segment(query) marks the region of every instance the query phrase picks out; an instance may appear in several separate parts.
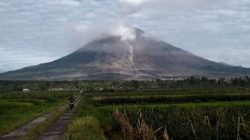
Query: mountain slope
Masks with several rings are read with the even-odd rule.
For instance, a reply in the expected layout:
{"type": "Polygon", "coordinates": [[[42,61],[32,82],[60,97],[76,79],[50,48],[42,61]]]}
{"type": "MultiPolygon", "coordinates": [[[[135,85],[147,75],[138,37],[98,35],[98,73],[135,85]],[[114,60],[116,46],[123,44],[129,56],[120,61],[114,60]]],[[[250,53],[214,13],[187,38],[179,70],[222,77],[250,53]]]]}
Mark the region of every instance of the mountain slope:
{"type": "Polygon", "coordinates": [[[146,35],[142,30],[129,27],[122,27],[119,33],[110,35],[93,41],[69,55],[55,61],[48,63],[26,68],[19,70],[0,74],[0,79],[5,80],[84,80],[100,79],[109,80],[119,79],[126,80],[137,79],[139,80],[174,77],[200,76],[215,77],[230,77],[248,75],[250,74],[250,69],[239,67],[229,66],[207,60],[183,50],[175,47],[163,41],[152,38],[146,35]]]}

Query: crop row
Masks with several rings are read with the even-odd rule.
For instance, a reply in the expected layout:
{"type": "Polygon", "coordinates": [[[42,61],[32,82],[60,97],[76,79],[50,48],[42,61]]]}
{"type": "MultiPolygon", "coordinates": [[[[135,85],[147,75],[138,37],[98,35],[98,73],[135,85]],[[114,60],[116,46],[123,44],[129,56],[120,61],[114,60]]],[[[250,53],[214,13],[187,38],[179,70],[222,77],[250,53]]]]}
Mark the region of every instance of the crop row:
{"type": "MultiPolygon", "coordinates": [[[[138,110],[123,110],[119,113],[125,114],[119,116],[127,116],[128,119],[119,120],[118,122],[121,126],[121,129],[125,129],[136,130],[141,122],[145,121],[146,125],[145,126],[147,129],[150,128],[154,130],[154,134],[157,139],[162,139],[162,137],[166,131],[170,138],[177,140],[191,140],[195,139],[200,140],[214,140],[218,139],[223,140],[249,139],[250,139],[250,107],[240,107],[242,108],[234,107],[225,107],[221,108],[207,107],[185,108],[180,108],[172,107],[174,108],[162,109],[155,108],[153,109],[146,109],[146,108],[138,110]],[[123,128],[125,123],[125,126],[132,126],[129,128],[123,128]],[[129,119],[129,122],[124,122],[129,119]]],[[[117,114],[113,116],[117,119],[117,114]]],[[[126,135],[132,135],[130,134],[123,134],[126,135]]]]}
{"type": "Polygon", "coordinates": [[[93,98],[93,100],[92,100],[95,105],[103,105],[122,104],[139,104],[158,103],[169,103],[190,102],[202,102],[221,101],[246,101],[250,100],[250,94],[239,94],[237,95],[231,94],[227,95],[201,95],[175,96],[152,96],[132,97],[119,97],[111,98],[113,97],[103,98],[93,98]]]}

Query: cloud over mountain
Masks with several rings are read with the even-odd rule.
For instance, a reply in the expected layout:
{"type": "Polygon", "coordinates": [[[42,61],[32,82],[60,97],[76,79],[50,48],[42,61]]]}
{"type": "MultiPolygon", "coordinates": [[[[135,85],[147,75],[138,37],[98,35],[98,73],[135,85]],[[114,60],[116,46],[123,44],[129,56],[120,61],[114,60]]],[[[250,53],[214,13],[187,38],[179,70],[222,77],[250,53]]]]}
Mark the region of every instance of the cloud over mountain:
{"type": "Polygon", "coordinates": [[[249,38],[250,34],[249,22],[250,14],[250,4],[248,0],[184,0],[132,0],[52,0],[0,0],[0,16],[1,20],[0,25],[0,48],[5,49],[4,53],[0,57],[1,68],[7,65],[9,70],[53,60],[65,55],[80,47],[95,37],[95,33],[98,35],[119,22],[120,25],[127,24],[138,27],[164,40],[177,45],[182,48],[215,61],[222,61],[230,64],[239,65],[250,66],[249,57],[250,48],[249,47],[250,42],[249,38]],[[235,53],[223,53],[232,51],[235,53]],[[87,32],[82,34],[83,29],[87,32]],[[76,31],[77,28],[82,31],[76,31]]]}
{"type": "Polygon", "coordinates": [[[140,29],[125,25],[123,26],[118,26],[111,31],[115,31],[115,32],[92,41],[72,53],[52,62],[29,67],[15,71],[11,71],[6,73],[0,74],[0,79],[3,80],[146,80],[157,79],[180,78],[184,78],[190,76],[205,76],[211,78],[229,77],[227,78],[250,75],[250,69],[217,63],[192,54],[189,52],[173,46],[159,39],[152,38],[140,29]]]}

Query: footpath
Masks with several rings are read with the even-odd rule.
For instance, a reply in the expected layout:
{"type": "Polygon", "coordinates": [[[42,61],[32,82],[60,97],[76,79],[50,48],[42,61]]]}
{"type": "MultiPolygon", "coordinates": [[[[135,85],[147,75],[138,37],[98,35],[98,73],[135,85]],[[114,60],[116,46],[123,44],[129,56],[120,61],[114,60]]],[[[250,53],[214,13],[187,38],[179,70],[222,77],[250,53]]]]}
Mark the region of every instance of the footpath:
{"type": "MultiPolygon", "coordinates": [[[[68,108],[63,114],[62,116],[61,116],[46,129],[37,139],[38,140],[60,140],[70,120],[73,115],[73,112],[76,110],[71,110],[68,108]]],[[[26,135],[27,133],[38,125],[42,123],[54,113],[54,110],[37,117],[31,121],[30,121],[18,128],[0,137],[0,140],[18,140],[22,137],[26,135]]],[[[77,106],[77,103],[74,105],[77,106]]]]}
{"type": "Polygon", "coordinates": [[[46,113],[41,116],[36,118],[31,121],[30,121],[18,128],[10,132],[5,135],[3,135],[0,139],[1,140],[17,140],[21,138],[19,137],[25,136],[29,131],[30,130],[36,126],[37,125],[45,121],[53,112],[53,111],[46,113]]]}

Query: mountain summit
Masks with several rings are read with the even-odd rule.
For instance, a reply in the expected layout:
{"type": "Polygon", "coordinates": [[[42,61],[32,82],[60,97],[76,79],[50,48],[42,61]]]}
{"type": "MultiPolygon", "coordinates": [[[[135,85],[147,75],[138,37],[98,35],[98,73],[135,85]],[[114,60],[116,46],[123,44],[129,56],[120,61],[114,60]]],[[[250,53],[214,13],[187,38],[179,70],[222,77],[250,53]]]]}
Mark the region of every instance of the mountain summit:
{"type": "Polygon", "coordinates": [[[230,77],[241,76],[250,74],[250,69],[226,65],[210,61],[173,46],[161,40],[156,39],[149,36],[139,29],[128,26],[119,26],[118,28],[105,37],[90,42],[81,48],[70,54],[62,58],[49,63],[42,64],[35,66],[29,67],[19,70],[0,74],[0,79],[5,80],[98,80],[129,80],[134,79],[138,80],[157,79],[157,78],[162,79],[178,77],[197,76],[204,76],[216,78],[219,77],[230,77]]]}

